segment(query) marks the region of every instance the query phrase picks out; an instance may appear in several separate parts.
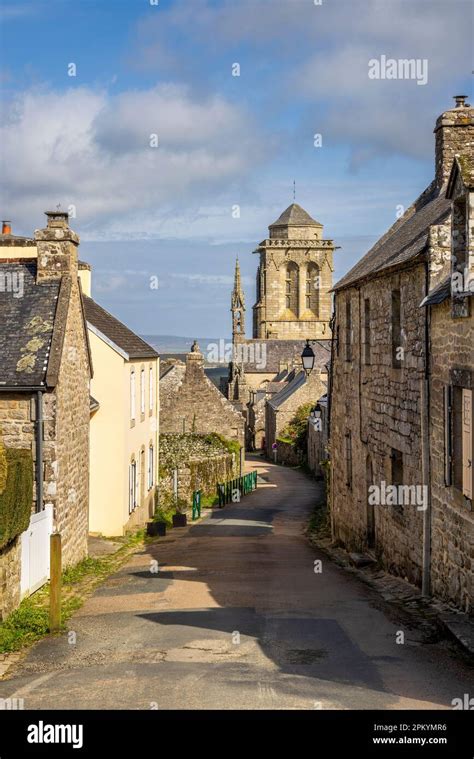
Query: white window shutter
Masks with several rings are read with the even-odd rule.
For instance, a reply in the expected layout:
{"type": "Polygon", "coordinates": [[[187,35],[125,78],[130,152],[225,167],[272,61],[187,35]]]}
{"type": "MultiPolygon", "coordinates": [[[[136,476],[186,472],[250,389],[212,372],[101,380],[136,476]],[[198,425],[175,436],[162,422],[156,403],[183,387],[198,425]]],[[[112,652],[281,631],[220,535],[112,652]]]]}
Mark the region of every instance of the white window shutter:
{"type": "Polygon", "coordinates": [[[472,390],[463,388],[462,393],[462,454],[463,458],[462,465],[462,475],[463,493],[467,498],[472,499],[473,495],[473,437],[472,412],[472,390]]]}

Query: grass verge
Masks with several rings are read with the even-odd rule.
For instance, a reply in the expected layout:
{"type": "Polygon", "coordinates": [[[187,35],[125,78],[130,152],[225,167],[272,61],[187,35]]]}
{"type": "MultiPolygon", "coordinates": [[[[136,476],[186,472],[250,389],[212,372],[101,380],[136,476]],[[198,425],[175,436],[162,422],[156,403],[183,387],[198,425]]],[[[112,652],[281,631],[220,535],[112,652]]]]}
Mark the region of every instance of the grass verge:
{"type": "MultiPolygon", "coordinates": [[[[62,576],[61,611],[62,630],[66,629],[66,622],[98,585],[121,566],[125,561],[144,541],[144,532],[140,531],[132,535],[116,539],[123,544],[115,553],[98,558],[90,557],[86,558],[74,566],[66,568],[62,576]]],[[[49,634],[49,582],[31,596],[23,600],[20,604],[0,625],[0,655],[20,650],[49,634]]]]}

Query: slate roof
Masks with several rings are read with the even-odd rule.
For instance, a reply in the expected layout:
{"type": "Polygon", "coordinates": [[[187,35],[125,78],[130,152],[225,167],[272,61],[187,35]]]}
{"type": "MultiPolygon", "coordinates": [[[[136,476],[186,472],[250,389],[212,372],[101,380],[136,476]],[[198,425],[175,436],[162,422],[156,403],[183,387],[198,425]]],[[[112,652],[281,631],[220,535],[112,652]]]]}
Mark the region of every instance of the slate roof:
{"type": "MultiPolygon", "coordinates": [[[[20,262],[0,262],[0,387],[43,387],[48,384],[47,376],[54,330],[58,328],[56,315],[62,280],[57,280],[36,284],[36,261],[26,261],[20,262]],[[12,277],[11,282],[22,283],[22,297],[15,297],[15,292],[7,291],[8,277],[12,277]]],[[[16,292],[20,294],[19,288],[15,286],[16,292]]]]}
{"type": "Polygon", "coordinates": [[[372,277],[392,267],[403,264],[414,259],[423,253],[428,241],[429,227],[444,220],[451,209],[451,205],[444,192],[438,194],[433,182],[407,211],[404,216],[395,223],[355,265],[350,271],[337,282],[333,289],[335,291],[350,286],[363,279],[372,277]]]}
{"type": "Polygon", "coordinates": [[[286,384],[284,388],[279,392],[270,400],[268,402],[273,409],[278,409],[281,405],[307,382],[307,378],[305,372],[302,370],[297,374],[293,380],[286,384]]]}
{"type": "Polygon", "coordinates": [[[446,298],[450,297],[451,291],[451,275],[448,275],[445,279],[426,296],[421,303],[420,306],[425,306],[439,304],[443,302],[446,298]]]}
{"type": "Polygon", "coordinates": [[[276,221],[269,226],[269,228],[284,226],[322,226],[319,222],[313,219],[302,207],[295,203],[292,203],[280,216],[276,221]]]}
{"type": "Polygon", "coordinates": [[[156,350],[117,319],[104,309],[91,298],[85,295],[83,296],[86,318],[87,322],[106,337],[126,354],[129,360],[145,358],[155,358],[159,356],[156,350]]]}
{"type": "MultiPolygon", "coordinates": [[[[266,345],[266,360],[263,362],[264,357],[261,348],[258,357],[261,359],[256,362],[244,362],[244,371],[247,373],[278,373],[280,369],[280,362],[285,363],[292,364],[295,359],[300,362],[301,354],[306,343],[306,340],[283,340],[273,339],[263,340],[256,339],[244,341],[250,347],[254,344],[266,345]],[[259,365],[264,362],[264,367],[259,365]]],[[[331,340],[319,340],[311,346],[315,354],[315,368],[323,369],[330,359],[331,344],[331,340]]]]}

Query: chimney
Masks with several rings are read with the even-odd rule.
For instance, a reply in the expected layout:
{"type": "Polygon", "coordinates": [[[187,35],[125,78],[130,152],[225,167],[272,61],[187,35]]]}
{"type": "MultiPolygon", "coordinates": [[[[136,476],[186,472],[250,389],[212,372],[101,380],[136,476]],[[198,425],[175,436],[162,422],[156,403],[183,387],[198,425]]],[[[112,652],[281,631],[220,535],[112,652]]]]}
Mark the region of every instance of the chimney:
{"type": "Polygon", "coordinates": [[[436,186],[439,190],[447,180],[449,176],[455,155],[466,153],[472,154],[474,150],[474,110],[466,100],[466,95],[459,95],[454,97],[455,107],[445,112],[438,117],[434,131],[435,135],[436,186]]]}
{"type": "Polygon", "coordinates": [[[7,220],[3,220],[2,223],[2,234],[7,235],[11,235],[12,231],[11,226],[11,222],[7,220]]]}
{"type": "Polygon", "coordinates": [[[186,357],[186,379],[191,380],[204,374],[204,358],[200,350],[200,349],[196,339],[186,357]]]}
{"type": "Polygon", "coordinates": [[[38,253],[37,260],[37,281],[62,278],[67,273],[77,280],[78,272],[78,255],[77,250],[79,243],[79,236],[70,229],[68,222],[68,212],[59,209],[54,211],[46,211],[47,224],[45,228],[35,231],[35,238],[38,253]]]}

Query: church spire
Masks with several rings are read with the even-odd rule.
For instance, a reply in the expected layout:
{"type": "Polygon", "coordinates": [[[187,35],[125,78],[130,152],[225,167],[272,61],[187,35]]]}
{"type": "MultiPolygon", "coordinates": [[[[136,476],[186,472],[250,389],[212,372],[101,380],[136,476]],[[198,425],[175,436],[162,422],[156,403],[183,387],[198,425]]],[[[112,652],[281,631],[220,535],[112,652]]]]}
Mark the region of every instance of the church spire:
{"type": "Polygon", "coordinates": [[[234,286],[231,301],[232,323],[232,334],[234,343],[245,339],[245,302],[241,282],[240,265],[237,257],[236,261],[234,279],[234,286]]]}

